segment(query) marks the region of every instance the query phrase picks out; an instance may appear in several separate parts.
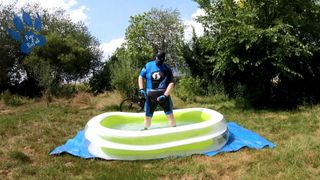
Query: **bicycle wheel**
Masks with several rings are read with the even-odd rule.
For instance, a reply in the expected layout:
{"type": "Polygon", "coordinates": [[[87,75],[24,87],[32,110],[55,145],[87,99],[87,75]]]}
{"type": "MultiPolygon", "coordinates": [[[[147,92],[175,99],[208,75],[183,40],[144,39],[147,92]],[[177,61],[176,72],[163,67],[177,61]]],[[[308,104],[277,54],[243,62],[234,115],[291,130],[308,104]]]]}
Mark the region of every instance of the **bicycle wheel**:
{"type": "Polygon", "coordinates": [[[143,108],[137,103],[132,99],[130,98],[128,99],[126,99],[121,102],[120,107],[120,111],[123,112],[140,112],[143,108]]]}

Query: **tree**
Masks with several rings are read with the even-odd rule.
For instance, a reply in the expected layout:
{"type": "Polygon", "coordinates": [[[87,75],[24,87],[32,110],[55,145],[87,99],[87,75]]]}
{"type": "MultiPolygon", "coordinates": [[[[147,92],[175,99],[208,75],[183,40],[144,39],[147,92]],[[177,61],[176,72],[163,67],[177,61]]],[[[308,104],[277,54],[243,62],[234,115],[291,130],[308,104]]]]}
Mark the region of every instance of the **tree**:
{"type": "MultiPolygon", "coordinates": [[[[16,82],[15,86],[19,86],[23,82],[35,82],[29,79],[37,79],[44,88],[48,89],[53,85],[59,86],[65,82],[76,82],[81,79],[87,78],[98,69],[102,68],[103,64],[101,61],[102,53],[99,47],[99,43],[97,39],[91,35],[86,26],[82,23],[73,23],[63,10],[57,10],[53,13],[48,13],[47,10],[40,9],[35,5],[33,4],[23,8],[26,12],[38,12],[40,15],[44,25],[41,34],[46,36],[47,42],[45,46],[35,48],[31,53],[27,55],[19,53],[18,44],[7,38],[7,35],[5,31],[6,27],[12,26],[13,5],[4,8],[0,8],[3,12],[4,17],[1,16],[1,28],[0,35],[7,41],[1,41],[1,43],[5,43],[0,48],[0,54],[6,59],[0,62],[0,69],[4,69],[0,75],[0,88],[7,89],[3,86],[7,84],[13,85],[8,80],[16,82]],[[39,73],[39,69],[43,64],[45,73],[39,73]],[[42,83],[43,80],[51,80],[46,83],[42,83]],[[53,83],[49,86],[50,82],[53,83]]],[[[31,13],[31,17],[35,17],[35,13],[31,13]]]]}
{"type": "Polygon", "coordinates": [[[90,79],[89,84],[91,88],[91,90],[94,94],[98,94],[104,92],[102,91],[107,91],[112,89],[111,82],[111,74],[112,66],[117,59],[114,55],[113,56],[112,55],[106,63],[105,61],[103,68],[99,69],[97,69],[94,73],[93,71],[93,75],[90,79]]]}
{"type": "Polygon", "coordinates": [[[208,48],[213,51],[213,55],[208,60],[213,63],[213,74],[217,77],[221,77],[224,81],[224,85],[229,95],[234,96],[239,85],[244,88],[239,88],[245,91],[246,98],[250,99],[253,104],[260,105],[264,105],[269,103],[280,104],[297,104],[304,100],[320,100],[320,87],[313,82],[320,80],[320,65],[317,59],[319,58],[320,20],[320,10],[319,1],[309,0],[249,0],[243,1],[239,4],[232,0],[220,0],[216,1],[204,0],[196,0],[207,14],[198,19],[205,27],[206,34],[205,37],[212,42],[208,48]]]}
{"type": "Polygon", "coordinates": [[[7,27],[12,26],[12,22],[9,19],[12,13],[12,10],[13,6],[4,6],[0,4],[0,55],[0,92],[2,92],[8,89],[13,84],[15,84],[16,80],[20,74],[18,72],[20,68],[20,63],[24,57],[24,55],[23,54],[19,52],[19,47],[18,43],[17,43],[8,36],[6,31],[7,27]]]}
{"type": "MultiPolygon", "coordinates": [[[[166,51],[167,55],[167,63],[176,68],[180,67],[184,67],[182,55],[183,39],[183,29],[184,27],[182,22],[180,19],[180,13],[176,10],[161,10],[153,8],[149,12],[131,17],[130,24],[126,32],[126,39],[129,52],[135,57],[140,56],[136,54],[140,54],[143,58],[145,58],[151,54],[156,50],[162,50],[166,51]]],[[[146,62],[146,59],[136,58],[141,63],[136,63],[140,66],[146,62]]]]}
{"type": "Polygon", "coordinates": [[[111,67],[111,84],[114,88],[118,90],[123,97],[127,97],[133,93],[134,93],[135,89],[137,89],[137,79],[139,75],[140,68],[136,67],[134,63],[134,61],[130,61],[130,59],[128,51],[123,47],[119,48],[118,48],[114,54],[112,59],[114,62],[110,61],[111,67]]]}
{"type": "Polygon", "coordinates": [[[88,75],[93,72],[98,68],[102,67],[103,63],[100,61],[102,57],[102,52],[99,47],[99,43],[97,39],[90,34],[86,26],[82,23],[73,23],[70,18],[65,18],[61,17],[64,13],[59,11],[54,14],[47,14],[44,19],[44,22],[46,25],[44,30],[47,35],[47,43],[45,47],[39,48],[32,52],[29,56],[31,58],[41,59],[42,58],[50,62],[50,63],[54,68],[61,80],[68,82],[73,81],[77,81],[84,78],[88,75]]]}
{"type": "Polygon", "coordinates": [[[193,28],[192,38],[190,42],[186,42],[184,45],[183,54],[183,56],[190,70],[192,76],[196,77],[197,76],[204,80],[205,82],[209,83],[213,81],[212,70],[212,65],[213,64],[208,61],[208,57],[212,56],[212,51],[206,49],[209,43],[207,38],[199,37],[198,38],[195,32],[195,29],[193,28]]]}
{"type": "Polygon", "coordinates": [[[47,36],[47,43],[44,47],[35,49],[32,53],[26,57],[24,63],[31,67],[39,61],[48,61],[53,68],[56,75],[55,79],[61,82],[66,81],[64,82],[77,81],[85,77],[90,73],[94,71],[100,64],[101,52],[94,52],[97,51],[80,40],[75,38],[75,36],[70,34],[63,37],[63,36],[54,32],[50,32],[47,36]]]}

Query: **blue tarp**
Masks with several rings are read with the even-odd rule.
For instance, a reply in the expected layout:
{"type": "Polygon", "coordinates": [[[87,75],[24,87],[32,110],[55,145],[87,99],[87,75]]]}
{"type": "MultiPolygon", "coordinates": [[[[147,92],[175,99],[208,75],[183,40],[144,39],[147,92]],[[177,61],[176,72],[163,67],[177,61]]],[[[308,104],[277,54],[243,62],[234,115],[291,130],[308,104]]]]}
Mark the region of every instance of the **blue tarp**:
{"type": "MultiPolygon", "coordinates": [[[[219,153],[226,152],[232,152],[237,151],[244,147],[255,149],[261,149],[267,147],[274,148],[275,146],[274,144],[256,133],[244,128],[233,122],[228,122],[228,127],[230,135],[227,143],[222,149],[215,151],[205,153],[204,155],[213,156],[219,153]]],[[[65,144],[54,149],[49,155],[58,155],[62,153],[66,153],[83,158],[94,158],[96,157],[88,152],[88,148],[89,142],[85,139],[84,134],[84,130],[78,132],[74,138],[68,140],[65,144]]]]}

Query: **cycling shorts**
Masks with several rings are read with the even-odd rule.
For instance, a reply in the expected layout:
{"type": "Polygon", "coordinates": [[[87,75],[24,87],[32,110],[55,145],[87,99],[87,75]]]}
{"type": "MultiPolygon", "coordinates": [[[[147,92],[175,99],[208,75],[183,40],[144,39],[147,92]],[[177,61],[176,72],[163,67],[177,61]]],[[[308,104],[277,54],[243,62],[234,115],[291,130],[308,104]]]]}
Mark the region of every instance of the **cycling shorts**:
{"type": "Polygon", "coordinates": [[[173,104],[170,96],[169,96],[164,100],[166,101],[161,102],[157,101],[157,98],[165,93],[164,92],[163,90],[152,90],[150,91],[149,91],[147,96],[144,109],[145,111],[145,115],[148,117],[152,117],[154,112],[158,105],[160,105],[164,111],[166,115],[172,114],[173,112],[173,104]]]}

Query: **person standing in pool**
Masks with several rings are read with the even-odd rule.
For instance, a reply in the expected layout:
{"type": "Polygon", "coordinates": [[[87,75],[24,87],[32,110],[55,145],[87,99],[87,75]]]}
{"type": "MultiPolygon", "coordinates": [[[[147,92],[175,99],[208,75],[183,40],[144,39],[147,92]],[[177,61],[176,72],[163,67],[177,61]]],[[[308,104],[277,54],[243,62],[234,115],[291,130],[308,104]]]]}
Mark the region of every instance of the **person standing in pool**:
{"type": "Polygon", "coordinates": [[[140,73],[138,80],[139,91],[140,95],[146,97],[145,108],[144,130],[147,130],[151,125],[151,121],[154,111],[159,104],[163,109],[167,117],[170,127],[176,127],[176,122],[173,115],[173,104],[171,99],[170,94],[174,86],[173,76],[172,71],[168,65],[164,63],[166,54],[165,52],[161,51],[156,56],[155,60],[148,62],[143,68],[140,73]],[[146,92],[144,89],[144,81],[146,81],[146,92]]]}

